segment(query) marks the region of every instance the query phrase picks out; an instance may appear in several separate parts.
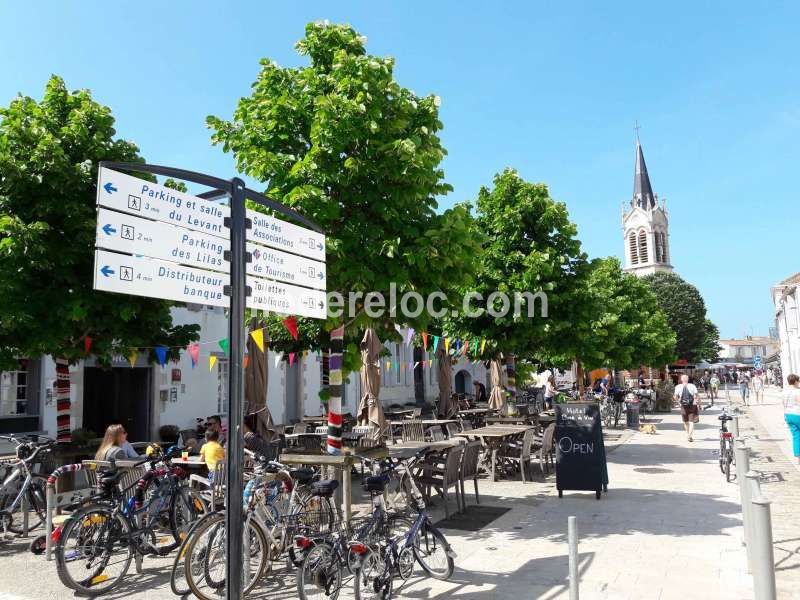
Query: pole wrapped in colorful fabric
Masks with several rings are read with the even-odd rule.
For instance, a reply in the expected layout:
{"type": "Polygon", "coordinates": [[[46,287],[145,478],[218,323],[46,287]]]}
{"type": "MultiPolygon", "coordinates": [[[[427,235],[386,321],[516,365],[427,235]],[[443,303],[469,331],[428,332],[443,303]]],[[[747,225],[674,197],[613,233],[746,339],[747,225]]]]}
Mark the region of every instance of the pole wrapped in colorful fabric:
{"type": "Polygon", "coordinates": [[[344,329],[343,325],[331,331],[331,343],[329,361],[329,390],[328,413],[328,430],[327,453],[336,455],[341,454],[342,448],[342,358],[344,329]]]}
{"type": "Polygon", "coordinates": [[[516,404],[516,381],[515,360],[513,355],[509,354],[506,358],[506,367],[507,389],[510,404],[516,404]]]}
{"type": "Polygon", "coordinates": [[[62,358],[56,358],[56,377],[55,396],[57,411],[57,443],[68,443],[72,441],[71,436],[71,415],[70,382],[69,365],[67,360],[62,358]]]}

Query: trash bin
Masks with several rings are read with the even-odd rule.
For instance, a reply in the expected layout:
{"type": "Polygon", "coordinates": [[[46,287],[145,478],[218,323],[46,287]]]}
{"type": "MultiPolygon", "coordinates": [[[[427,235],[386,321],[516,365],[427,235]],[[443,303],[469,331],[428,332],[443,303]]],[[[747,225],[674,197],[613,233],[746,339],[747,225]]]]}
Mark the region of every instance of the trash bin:
{"type": "Polygon", "coordinates": [[[626,402],[626,415],[627,427],[632,428],[639,428],[640,422],[640,409],[639,402],[637,401],[635,402],[626,402]]]}

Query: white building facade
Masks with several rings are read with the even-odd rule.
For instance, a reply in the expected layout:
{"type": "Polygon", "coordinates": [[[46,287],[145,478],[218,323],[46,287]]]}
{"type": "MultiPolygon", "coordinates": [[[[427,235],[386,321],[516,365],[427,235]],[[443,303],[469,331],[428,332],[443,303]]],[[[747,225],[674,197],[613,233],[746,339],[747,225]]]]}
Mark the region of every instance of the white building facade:
{"type": "Polygon", "coordinates": [[[786,377],[790,374],[800,374],[800,272],[782,281],[772,288],[772,296],[775,308],[775,315],[776,327],[780,344],[780,363],[783,380],[786,385],[786,377]]]}

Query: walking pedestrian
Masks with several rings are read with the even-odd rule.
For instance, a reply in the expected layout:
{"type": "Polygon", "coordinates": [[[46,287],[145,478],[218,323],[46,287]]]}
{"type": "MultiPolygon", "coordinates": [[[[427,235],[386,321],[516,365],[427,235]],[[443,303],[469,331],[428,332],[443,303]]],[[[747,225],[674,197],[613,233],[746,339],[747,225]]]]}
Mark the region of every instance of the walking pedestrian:
{"type": "Polygon", "coordinates": [[[743,372],[739,375],[738,380],[740,394],[745,405],[748,405],[749,391],[749,385],[750,379],[747,372],[743,372]]]}
{"type": "Polygon", "coordinates": [[[709,389],[709,382],[708,371],[704,372],[700,379],[700,383],[703,388],[706,397],[708,397],[709,389]]]}
{"type": "Polygon", "coordinates": [[[681,383],[675,387],[674,394],[674,398],[680,402],[682,419],[687,438],[689,442],[693,442],[693,435],[694,425],[699,422],[699,414],[700,406],[697,400],[698,395],[698,391],[695,385],[689,382],[689,376],[685,374],[681,376],[681,383]]]}
{"type": "Polygon", "coordinates": [[[783,403],[785,419],[793,439],[793,453],[799,465],[800,463],[800,377],[796,374],[789,374],[787,378],[788,387],[784,393],[783,403]]]}
{"type": "Polygon", "coordinates": [[[714,405],[714,401],[718,395],[718,390],[720,383],[719,378],[716,373],[713,373],[709,381],[710,388],[711,404],[712,408],[714,405]]]}
{"type": "Polygon", "coordinates": [[[548,410],[553,408],[553,404],[554,398],[556,394],[555,381],[554,375],[551,374],[547,379],[545,384],[544,391],[544,402],[545,406],[548,410]]]}

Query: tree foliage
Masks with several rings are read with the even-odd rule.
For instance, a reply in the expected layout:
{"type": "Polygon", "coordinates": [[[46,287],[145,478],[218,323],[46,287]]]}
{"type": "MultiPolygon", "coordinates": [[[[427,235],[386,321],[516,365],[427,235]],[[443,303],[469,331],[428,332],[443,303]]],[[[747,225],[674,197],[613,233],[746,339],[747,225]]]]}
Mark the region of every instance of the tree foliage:
{"type": "MultiPolygon", "coordinates": [[[[418,96],[394,80],[394,59],[367,54],[364,38],[349,26],[311,23],[295,49],[310,60],[308,66],[284,68],[265,58],[250,96],[240,99],[231,121],[212,116],[206,121],[213,131],[212,140],[234,155],[239,171],[265,183],[266,193],[320,224],[327,237],[327,279],[329,292],[382,292],[387,299],[391,281],[396,283],[398,296],[411,289],[423,295],[436,290],[450,291],[470,277],[473,256],[478,250],[467,208],[461,205],[437,215],[435,198],[449,192],[440,164],[446,153],[440,139],[439,100],[436,96],[418,96]]],[[[392,323],[408,324],[420,329],[428,322],[426,312],[415,318],[398,312],[372,323],[363,313],[348,330],[348,334],[369,325],[393,335],[392,323]]],[[[281,332],[273,345],[285,350],[328,346],[326,327],[310,323],[300,327],[301,341],[283,343],[281,332]]]]}
{"type": "MultiPolygon", "coordinates": [[[[528,357],[533,356],[543,349],[554,330],[561,330],[566,326],[561,317],[571,301],[572,286],[570,282],[577,267],[586,260],[578,240],[576,226],[570,220],[565,204],[552,200],[546,184],[526,182],[514,169],[507,169],[494,177],[492,188],[481,187],[477,201],[476,229],[484,235],[483,251],[473,258],[478,264],[475,283],[463,288],[462,292],[478,292],[484,301],[473,303],[473,307],[488,305],[492,292],[504,292],[512,303],[512,309],[504,316],[494,316],[488,311],[474,319],[464,314],[445,320],[447,330],[467,339],[484,338],[490,340],[485,353],[489,357],[502,351],[528,357]],[[544,317],[542,296],[521,304],[515,315],[513,305],[515,294],[527,293],[534,296],[541,292],[546,298],[547,317],[544,317]]],[[[500,301],[493,303],[496,309],[501,309],[500,301]]]]}
{"type": "Polygon", "coordinates": [[[95,102],[87,90],[68,92],[62,79],[54,76],[49,80],[41,103],[22,95],[0,110],[0,368],[13,365],[16,357],[52,355],[75,361],[84,357],[84,336],[92,337],[91,351],[105,365],[115,353],[126,353],[129,347],[164,345],[181,347],[196,338],[197,326],[173,326],[168,301],[99,292],[92,290],[96,218],[95,201],[98,162],[102,160],[142,162],[135,144],[115,138],[114,121],[110,109],[95,102]]]}
{"type": "Polygon", "coordinates": [[[634,275],[623,273],[618,259],[610,257],[603,259],[596,259],[581,266],[574,281],[575,285],[574,303],[569,307],[571,313],[568,317],[569,331],[554,338],[548,348],[555,353],[556,363],[565,363],[575,357],[588,369],[603,367],[631,369],[644,365],[665,365],[674,358],[675,336],[648,285],[634,275]]]}
{"type": "Polygon", "coordinates": [[[703,360],[712,363],[717,361],[722,348],[719,343],[719,331],[716,325],[710,319],[705,319],[704,328],[704,337],[701,345],[697,352],[697,360],[703,360]]]}
{"type": "Polygon", "coordinates": [[[706,307],[703,299],[696,287],[688,283],[675,273],[658,272],[642,278],[653,291],[658,299],[659,304],[676,336],[676,353],[678,358],[693,362],[702,359],[704,343],[706,339],[706,307]]]}

